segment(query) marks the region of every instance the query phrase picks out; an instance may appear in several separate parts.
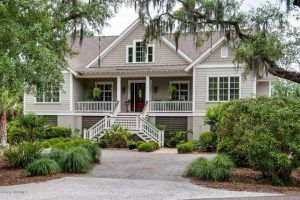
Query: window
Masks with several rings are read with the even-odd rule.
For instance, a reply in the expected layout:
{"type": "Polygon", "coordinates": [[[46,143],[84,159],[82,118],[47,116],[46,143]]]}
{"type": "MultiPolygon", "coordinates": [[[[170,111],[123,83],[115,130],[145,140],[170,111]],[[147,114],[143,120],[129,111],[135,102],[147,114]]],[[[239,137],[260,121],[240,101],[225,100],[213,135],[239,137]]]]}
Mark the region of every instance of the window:
{"type": "Polygon", "coordinates": [[[226,47],[222,47],[221,50],[221,58],[227,58],[228,56],[228,48],[226,47]]]}
{"type": "Polygon", "coordinates": [[[54,87],[50,85],[48,85],[44,87],[37,87],[37,89],[36,102],[41,103],[56,103],[60,102],[60,92],[58,87],[54,87]]]}
{"type": "Polygon", "coordinates": [[[96,86],[100,88],[101,90],[102,91],[100,96],[98,100],[101,101],[112,101],[113,97],[112,98],[113,91],[113,87],[112,83],[96,83],[96,86]]]}
{"type": "Polygon", "coordinates": [[[154,46],[152,45],[147,45],[147,46],[145,49],[143,46],[143,42],[141,41],[134,41],[133,46],[127,46],[127,62],[130,63],[149,62],[154,62],[154,46]],[[145,50],[146,48],[146,52],[145,50]]]}
{"type": "Polygon", "coordinates": [[[240,85],[240,81],[238,76],[232,77],[228,77],[224,76],[226,77],[209,77],[208,80],[209,81],[208,86],[208,101],[227,101],[237,99],[239,99],[239,94],[240,88],[239,90],[240,85]]]}
{"type": "Polygon", "coordinates": [[[172,96],[172,100],[181,101],[187,101],[189,98],[189,82],[185,82],[175,81],[170,83],[172,84],[171,85],[176,89],[173,93],[172,96]]]}

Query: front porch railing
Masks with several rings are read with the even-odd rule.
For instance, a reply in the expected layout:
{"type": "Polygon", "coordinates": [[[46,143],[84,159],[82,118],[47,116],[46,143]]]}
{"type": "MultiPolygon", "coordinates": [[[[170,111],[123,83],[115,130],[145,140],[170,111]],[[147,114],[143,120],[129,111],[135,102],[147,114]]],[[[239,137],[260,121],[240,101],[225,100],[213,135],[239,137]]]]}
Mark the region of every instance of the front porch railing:
{"type": "Polygon", "coordinates": [[[117,102],[113,102],[95,101],[82,101],[80,102],[76,102],[75,105],[75,111],[78,112],[99,112],[112,113],[115,109],[116,105],[117,107],[117,102]]]}
{"type": "Polygon", "coordinates": [[[192,101],[152,101],[150,102],[149,103],[149,112],[192,112],[192,101]]]}

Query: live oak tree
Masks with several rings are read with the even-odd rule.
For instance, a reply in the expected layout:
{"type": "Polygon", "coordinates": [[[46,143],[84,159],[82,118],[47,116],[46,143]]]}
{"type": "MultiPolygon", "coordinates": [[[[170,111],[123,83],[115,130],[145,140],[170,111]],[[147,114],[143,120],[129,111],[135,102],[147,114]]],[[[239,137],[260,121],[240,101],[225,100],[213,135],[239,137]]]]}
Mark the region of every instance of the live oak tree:
{"type": "Polygon", "coordinates": [[[300,1],[296,0],[281,0],[281,2],[286,2],[289,12],[283,12],[275,4],[267,3],[256,9],[251,9],[248,13],[240,10],[242,2],[237,0],[132,0],[139,15],[142,20],[146,25],[145,43],[152,39],[156,39],[163,35],[172,33],[176,44],[178,47],[178,39],[185,34],[193,34],[195,39],[195,47],[201,45],[204,40],[209,40],[213,32],[218,31],[227,38],[227,42],[231,44],[236,50],[234,62],[245,67],[244,75],[252,74],[259,77],[269,73],[278,77],[295,82],[300,83],[300,72],[295,69],[292,65],[300,63],[300,33],[299,28],[291,26],[288,20],[288,15],[295,15],[297,22],[300,22],[300,1]]]}
{"type": "MultiPolygon", "coordinates": [[[[122,0],[50,0],[0,0],[0,96],[3,95],[9,97],[17,96],[24,91],[34,93],[37,86],[42,88],[50,84],[54,87],[61,86],[63,79],[61,71],[67,68],[66,56],[73,53],[69,45],[70,35],[72,36],[73,42],[82,42],[82,36],[91,29],[100,33],[107,21],[116,11],[122,0]],[[75,41],[76,37],[80,39],[75,41]]],[[[0,102],[0,115],[4,116],[1,122],[0,137],[3,141],[6,137],[6,126],[5,107],[4,102],[0,102]]],[[[14,103],[10,102],[8,107],[14,107],[14,103]]]]}

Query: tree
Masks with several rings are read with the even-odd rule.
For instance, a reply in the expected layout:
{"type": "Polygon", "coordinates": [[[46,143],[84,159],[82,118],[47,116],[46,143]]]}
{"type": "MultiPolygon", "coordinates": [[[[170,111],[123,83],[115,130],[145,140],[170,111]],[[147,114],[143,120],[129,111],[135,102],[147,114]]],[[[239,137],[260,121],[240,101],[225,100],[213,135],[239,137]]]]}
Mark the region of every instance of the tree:
{"type": "Polygon", "coordinates": [[[19,99],[20,99],[19,95],[16,95],[11,93],[7,90],[6,90],[2,92],[0,98],[0,110],[1,114],[0,125],[0,146],[4,146],[6,145],[7,135],[7,114],[21,109],[21,105],[19,103],[19,99]]]}
{"type": "Polygon", "coordinates": [[[294,97],[300,97],[300,84],[292,82],[287,80],[282,79],[278,79],[272,82],[272,96],[277,96],[281,97],[285,96],[294,97]]]}
{"type": "Polygon", "coordinates": [[[36,85],[43,87],[49,84],[56,86],[61,86],[63,78],[61,71],[67,68],[66,57],[73,54],[69,45],[68,40],[71,33],[74,42],[79,35],[79,42],[82,42],[82,36],[86,33],[88,28],[101,33],[102,28],[106,25],[106,21],[112,16],[122,1],[123,0],[112,0],[108,1],[98,0],[89,1],[83,0],[7,0],[2,0],[0,4],[0,95],[4,90],[9,90],[14,93],[25,90],[28,92],[34,92],[36,85]]]}
{"type": "MultiPolygon", "coordinates": [[[[235,63],[245,65],[245,75],[250,74],[254,76],[262,76],[269,73],[279,77],[300,83],[300,73],[290,66],[294,63],[300,63],[300,34],[299,29],[291,26],[288,20],[288,13],[283,12],[277,7],[271,3],[267,3],[259,8],[244,12],[240,10],[241,5],[241,1],[235,0],[137,0],[132,0],[142,20],[146,25],[146,29],[145,42],[154,39],[171,32],[178,47],[178,38],[187,33],[195,35],[195,46],[199,46],[204,40],[208,40],[214,31],[218,31],[228,39],[226,40],[236,48],[235,63]],[[149,9],[153,6],[155,15],[149,9]]],[[[295,1],[287,0],[287,4],[290,11],[295,10],[297,15],[300,15],[296,8],[300,4],[298,0],[295,1]]]]}

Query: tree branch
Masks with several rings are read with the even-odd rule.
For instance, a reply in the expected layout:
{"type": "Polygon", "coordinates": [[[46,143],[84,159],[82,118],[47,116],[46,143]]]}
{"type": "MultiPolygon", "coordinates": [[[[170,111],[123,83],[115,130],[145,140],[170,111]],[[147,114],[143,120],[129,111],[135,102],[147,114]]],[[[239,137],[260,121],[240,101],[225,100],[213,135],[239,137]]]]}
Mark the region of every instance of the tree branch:
{"type": "Polygon", "coordinates": [[[292,81],[300,84],[300,72],[290,71],[284,69],[277,66],[270,66],[270,68],[268,70],[269,73],[275,76],[292,81]]]}

